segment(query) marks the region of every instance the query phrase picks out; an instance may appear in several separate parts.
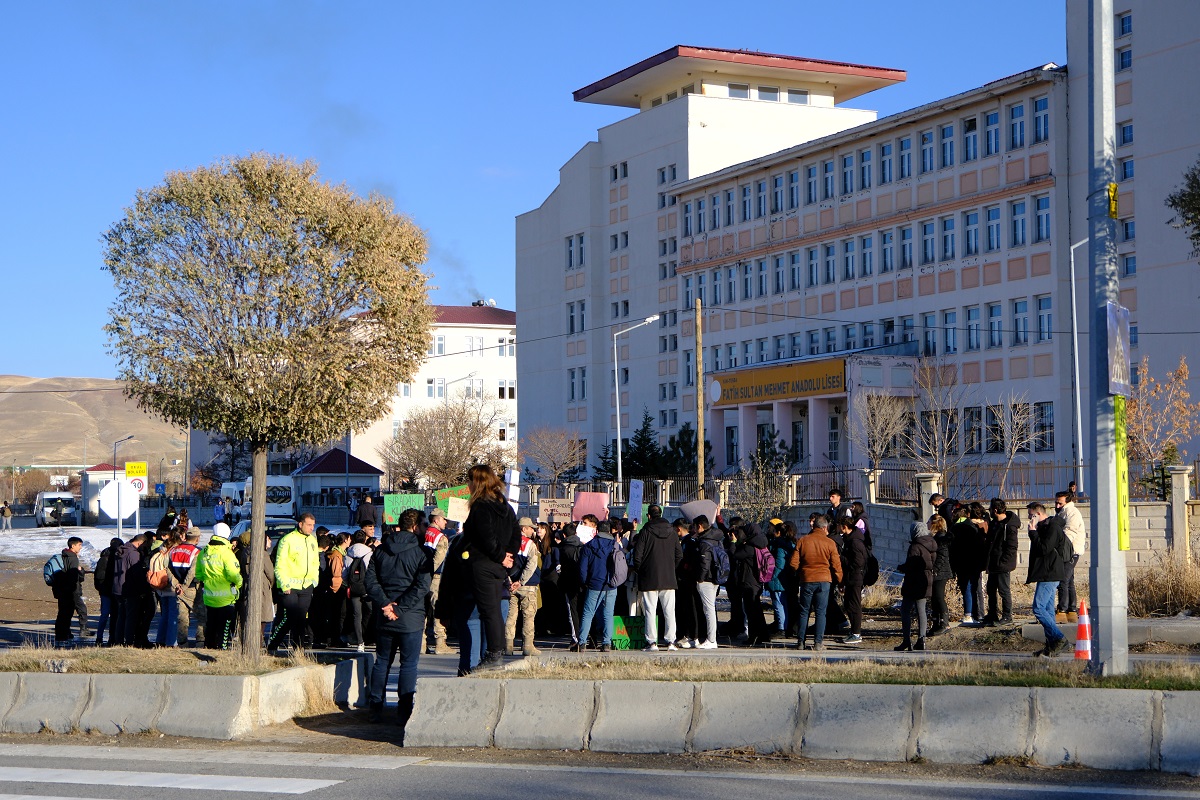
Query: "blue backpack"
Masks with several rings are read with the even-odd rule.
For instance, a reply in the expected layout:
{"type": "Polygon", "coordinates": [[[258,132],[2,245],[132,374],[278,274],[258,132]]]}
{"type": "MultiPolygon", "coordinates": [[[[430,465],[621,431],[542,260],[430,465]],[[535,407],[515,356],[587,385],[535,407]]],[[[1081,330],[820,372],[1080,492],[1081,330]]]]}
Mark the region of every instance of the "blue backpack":
{"type": "Polygon", "coordinates": [[[730,574],[730,562],[728,554],[724,547],[707,540],[702,540],[709,548],[711,552],[714,566],[716,571],[716,584],[721,585],[727,584],[730,574]]]}
{"type": "Polygon", "coordinates": [[[65,564],[61,553],[54,555],[45,563],[43,573],[44,581],[47,586],[52,586],[54,582],[54,576],[65,568],[65,564]]]}

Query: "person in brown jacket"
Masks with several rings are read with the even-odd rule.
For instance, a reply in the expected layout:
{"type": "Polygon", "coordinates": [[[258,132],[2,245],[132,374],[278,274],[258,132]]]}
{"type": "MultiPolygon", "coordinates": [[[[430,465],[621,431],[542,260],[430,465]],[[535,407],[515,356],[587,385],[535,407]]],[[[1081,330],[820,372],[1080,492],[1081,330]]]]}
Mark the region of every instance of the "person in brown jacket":
{"type": "Polygon", "coordinates": [[[804,649],[810,608],[815,615],[814,650],[824,650],[825,613],[830,594],[831,585],[842,580],[843,575],[840,556],[835,545],[828,535],[829,519],[823,515],[816,518],[813,530],[799,539],[788,563],[795,570],[800,581],[797,649],[804,649]]]}

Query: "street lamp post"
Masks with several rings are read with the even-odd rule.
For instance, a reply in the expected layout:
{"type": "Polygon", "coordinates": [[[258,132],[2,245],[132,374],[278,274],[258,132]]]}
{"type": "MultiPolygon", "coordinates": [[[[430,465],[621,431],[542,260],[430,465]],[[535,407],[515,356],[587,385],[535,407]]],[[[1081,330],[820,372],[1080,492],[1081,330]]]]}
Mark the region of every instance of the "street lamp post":
{"type": "Polygon", "coordinates": [[[1075,253],[1076,249],[1090,242],[1090,238],[1086,238],[1070,246],[1069,250],[1072,326],[1072,335],[1073,339],[1072,352],[1074,387],[1074,412],[1076,432],[1075,438],[1076,460],[1074,475],[1079,490],[1083,489],[1084,485],[1082,473],[1082,422],[1079,353],[1078,317],[1076,291],[1075,253]]]}
{"type": "Polygon", "coordinates": [[[449,400],[450,394],[449,387],[454,383],[471,380],[477,375],[477,371],[472,371],[468,375],[446,382],[444,389],[444,400],[446,405],[449,405],[449,400]]]}
{"type": "MultiPolygon", "coordinates": [[[[116,453],[118,445],[134,438],[133,434],[126,437],[113,443],[113,482],[115,483],[117,479],[116,475],[117,471],[116,453]]],[[[122,532],[123,516],[121,510],[120,501],[121,495],[119,486],[117,489],[117,535],[120,539],[122,532]]]]}
{"type": "Polygon", "coordinates": [[[613,336],[614,386],[616,409],[617,486],[623,497],[623,460],[621,426],[620,380],[618,346],[618,337],[635,329],[652,323],[658,320],[660,315],[653,314],[642,321],[626,328],[614,331],[613,336]]]}

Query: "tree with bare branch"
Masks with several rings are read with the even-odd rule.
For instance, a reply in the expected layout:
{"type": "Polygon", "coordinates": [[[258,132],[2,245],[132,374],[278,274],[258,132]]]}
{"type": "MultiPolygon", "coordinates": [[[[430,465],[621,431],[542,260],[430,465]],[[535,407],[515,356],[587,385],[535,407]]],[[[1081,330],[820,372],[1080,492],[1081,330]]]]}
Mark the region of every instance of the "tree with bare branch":
{"type": "Polygon", "coordinates": [[[918,363],[914,373],[915,408],[913,414],[909,416],[903,440],[905,454],[915,462],[922,471],[942,474],[944,485],[963,484],[962,470],[973,457],[959,442],[959,410],[972,404],[974,389],[959,380],[956,366],[947,364],[937,359],[923,358],[918,363]]]}
{"type": "Polygon", "coordinates": [[[1027,394],[1010,391],[999,403],[997,418],[998,424],[998,436],[1005,463],[1000,474],[997,496],[1004,497],[1007,487],[1008,478],[1014,463],[1021,454],[1029,453],[1037,441],[1039,435],[1035,429],[1035,418],[1033,407],[1029,402],[1027,394]]]}
{"type": "Polygon", "coordinates": [[[897,444],[904,435],[909,417],[912,412],[912,400],[895,396],[875,388],[865,388],[854,392],[851,402],[852,418],[847,434],[855,448],[865,454],[871,469],[877,469],[882,461],[897,452],[897,444]]]}
{"type": "Polygon", "coordinates": [[[748,464],[731,481],[728,503],[729,508],[739,513],[747,520],[758,523],[783,514],[788,506],[788,468],[791,462],[790,450],[786,442],[775,434],[775,430],[772,426],[767,430],[750,456],[748,464]]]}
{"type": "Polygon", "coordinates": [[[1149,356],[1143,356],[1138,369],[1139,379],[1126,402],[1126,421],[1129,460],[1137,462],[1150,463],[1164,461],[1172,452],[1177,460],[1185,458],[1184,445],[1200,433],[1200,402],[1191,402],[1188,388],[1189,370],[1185,357],[1181,356],[1177,369],[1168,372],[1166,382],[1159,382],[1151,375],[1149,356]]]}
{"type": "Polygon", "coordinates": [[[377,449],[387,471],[410,482],[420,481],[432,489],[460,484],[470,467],[478,463],[490,463],[498,472],[512,465],[516,455],[511,445],[497,439],[498,424],[503,412],[499,404],[490,399],[477,397],[465,390],[455,397],[414,411],[407,417],[394,438],[377,449]]]}
{"type": "Polygon", "coordinates": [[[586,453],[585,445],[576,435],[563,428],[540,426],[522,436],[520,442],[520,450],[525,461],[531,465],[530,471],[536,478],[547,481],[552,488],[562,477],[573,475],[582,466],[586,453]]]}

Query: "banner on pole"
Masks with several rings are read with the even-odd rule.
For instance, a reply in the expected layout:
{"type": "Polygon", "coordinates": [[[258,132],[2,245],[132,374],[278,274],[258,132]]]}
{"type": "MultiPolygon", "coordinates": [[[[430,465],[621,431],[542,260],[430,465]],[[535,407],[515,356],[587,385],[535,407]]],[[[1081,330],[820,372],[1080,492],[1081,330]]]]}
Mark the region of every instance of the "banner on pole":
{"type": "Polygon", "coordinates": [[[1118,526],[1117,539],[1119,552],[1130,550],[1129,495],[1129,472],[1128,463],[1125,397],[1119,395],[1114,398],[1115,449],[1116,474],[1117,518],[1118,526]]]}

